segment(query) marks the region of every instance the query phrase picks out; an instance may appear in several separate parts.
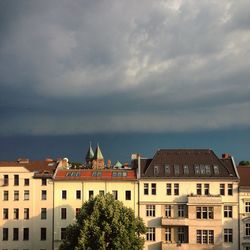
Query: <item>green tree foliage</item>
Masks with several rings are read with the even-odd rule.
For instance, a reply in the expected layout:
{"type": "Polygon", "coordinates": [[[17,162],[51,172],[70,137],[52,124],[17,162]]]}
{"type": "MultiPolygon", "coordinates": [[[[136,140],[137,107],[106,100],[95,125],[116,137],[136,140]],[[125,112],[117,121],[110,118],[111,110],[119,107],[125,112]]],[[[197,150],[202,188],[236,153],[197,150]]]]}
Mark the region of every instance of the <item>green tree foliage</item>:
{"type": "Polygon", "coordinates": [[[114,199],[113,195],[109,194],[105,195],[99,195],[85,203],[83,205],[75,223],[67,227],[66,232],[66,238],[60,246],[59,250],[77,250],[84,249],[88,250],[92,249],[99,250],[109,250],[122,249],[126,250],[131,249],[138,250],[143,249],[144,239],[141,235],[146,233],[146,229],[142,219],[135,217],[133,210],[124,206],[123,203],[114,199]]]}
{"type": "Polygon", "coordinates": [[[240,161],[239,165],[243,166],[246,165],[250,165],[250,161],[240,161]]]}

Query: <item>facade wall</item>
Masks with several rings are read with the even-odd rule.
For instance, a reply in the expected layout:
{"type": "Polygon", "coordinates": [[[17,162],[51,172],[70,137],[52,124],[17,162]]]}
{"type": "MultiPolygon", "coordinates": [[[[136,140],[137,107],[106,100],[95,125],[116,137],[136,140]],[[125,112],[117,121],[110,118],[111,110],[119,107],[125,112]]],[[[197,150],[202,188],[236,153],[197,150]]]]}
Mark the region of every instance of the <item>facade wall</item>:
{"type": "Polygon", "coordinates": [[[207,179],[203,180],[187,180],[183,179],[177,180],[169,179],[141,179],[139,185],[140,201],[139,214],[145,222],[146,226],[155,230],[155,238],[146,241],[145,249],[176,249],[178,242],[178,231],[184,230],[184,242],[177,249],[204,249],[204,245],[208,249],[238,249],[238,182],[227,181],[223,180],[211,180],[207,179]],[[209,233],[209,231],[213,231],[213,244],[197,244],[197,230],[206,231],[205,233],[209,233]],[[213,219],[197,219],[196,211],[197,207],[212,207],[213,211],[213,219]],[[224,230],[232,229],[232,242],[228,243],[224,242],[224,230]],[[224,216],[224,212],[225,206],[232,208],[232,214],[228,218],[224,216]],[[166,227],[170,227],[171,233],[171,241],[166,241],[165,234],[166,227]],[[170,218],[166,218],[165,209],[165,205],[170,205],[172,209],[170,218]],[[150,205],[154,205],[155,211],[154,216],[147,214],[147,209],[150,205]],[[178,217],[178,208],[181,204],[184,208],[184,216],[178,217]],[[228,195],[227,185],[232,183],[233,189],[232,195],[228,195]],[[220,184],[225,184],[225,195],[220,195],[220,184]],[[179,183],[179,191],[178,195],[174,195],[174,185],[179,183]],[[171,195],[167,195],[166,185],[171,183],[171,195]],[[197,184],[201,184],[202,190],[201,195],[197,195],[197,184]],[[209,195],[205,195],[204,191],[205,184],[209,184],[209,195]],[[156,184],[156,195],[152,194],[152,185],[156,184]],[[148,194],[144,194],[145,184],[148,185],[148,194]]]}
{"type": "Polygon", "coordinates": [[[136,215],[138,214],[138,187],[136,181],[108,181],[102,180],[104,181],[54,181],[55,188],[54,211],[54,244],[56,250],[61,242],[61,228],[64,228],[75,221],[76,211],[77,208],[81,208],[82,204],[89,199],[90,191],[92,192],[95,197],[100,191],[104,191],[104,193],[111,193],[117,190],[118,200],[123,202],[124,205],[133,209],[136,215]],[[131,200],[126,200],[125,195],[125,191],[131,191],[131,200]],[[76,193],[77,189],[81,191],[81,199],[76,199],[76,193]],[[65,209],[66,207],[66,219],[62,219],[62,208],[65,209]],[[67,193],[67,199],[62,198],[62,192],[64,189],[67,193]]]}
{"type": "Polygon", "coordinates": [[[46,185],[42,185],[41,179],[33,179],[33,173],[22,167],[18,167],[1,167],[0,172],[0,229],[1,249],[45,249],[49,250],[52,249],[52,225],[53,203],[53,184],[47,180],[46,185]],[[47,217],[45,220],[41,220],[41,208],[47,208],[47,217]],[[3,228],[8,228],[8,240],[3,240],[3,228]],[[46,228],[46,239],[41,240],[41,228],[46,228]],[[24,239],[24,228],[28,228],[29,232],[29,236],[27,240],[24,239]],[[42,190],[46,190],[47,194],[46,200],[42,200],[41,194],[42,190]],[[18,239],[13,239],[14,235],[13,228],[18,228],[18,239]],[[14,175],[18,175],[19,179],[19,185],[14,185],[14,175]],[[3,210],[8,208],[8,219],[4,219],[3,210]],[[4,175],[8,175],[8,185],[4,185],[4,175]],[[19,192],[19,198],[15,200],[14,194],[15,190],[19,192]],[[15,218],[14,209],[18,209],[18,219],[15,218]],[[8,200],[5,201],[4,192],[8,191],[8,200]],[[25,217],[25,210],[27,211],[28,208],[29,218],[25,217]],[[24,180],[29,179],[29,185],[25,185],[24,180]],[[29,192],[29,195],[24,195],[24,191],[29,192]]]}
{"type": "Polygon", "coordinates": [[[250,188],[240,188],[239,196],[240,215],[239,214],[240,226],[240,250],[243,250],[250,249],[250,230],[248,231],[247,229],[249,225],[250,227],[250,208],[248,205],[250,204],[250,188]]]}

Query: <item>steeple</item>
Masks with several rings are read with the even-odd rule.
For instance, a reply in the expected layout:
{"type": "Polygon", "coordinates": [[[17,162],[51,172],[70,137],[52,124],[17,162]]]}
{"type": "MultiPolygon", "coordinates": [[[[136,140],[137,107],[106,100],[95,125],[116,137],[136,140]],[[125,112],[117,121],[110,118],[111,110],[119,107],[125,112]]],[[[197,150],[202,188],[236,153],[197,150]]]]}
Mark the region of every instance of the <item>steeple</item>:
{"type": "Polygon", "coordinates": [[[90,142],[88,151],[87,152],[85,159],[87,163],[88,163],[92,161],[94,157],[94,153],[91,145],[91,142],[90,142]]]}
{"type": "Polygon", "coordinates": [[[93,158],[96,160],[101,159],[103,160],[104,159],[103,155],[99,146],[99,144],[97,144],[97,149],[96,147],[95,153],[93,158]]]}

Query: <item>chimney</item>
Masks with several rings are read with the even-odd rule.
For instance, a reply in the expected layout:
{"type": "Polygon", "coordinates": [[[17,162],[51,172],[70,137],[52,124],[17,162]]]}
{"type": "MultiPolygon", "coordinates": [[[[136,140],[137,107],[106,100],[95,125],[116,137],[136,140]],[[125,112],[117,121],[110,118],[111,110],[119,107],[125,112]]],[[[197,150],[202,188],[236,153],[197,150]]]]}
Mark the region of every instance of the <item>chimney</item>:
{"type": "Polygon", "coordinates": [[[111,168],[111,160],[107,160],[107,168],[111,168]]]}
{"type": "Polygon", "coordinates": [[[222,159],[230,159],[231,157],[231,155],[227,153],[223,153],[222,155],[222,159]]]}
{"type": "Polygon", "coordinates": [[[141,158],[139,154],[137,154],[138,165],[137,174],[137,179],[140,179],[141,175],[141,158]]]}

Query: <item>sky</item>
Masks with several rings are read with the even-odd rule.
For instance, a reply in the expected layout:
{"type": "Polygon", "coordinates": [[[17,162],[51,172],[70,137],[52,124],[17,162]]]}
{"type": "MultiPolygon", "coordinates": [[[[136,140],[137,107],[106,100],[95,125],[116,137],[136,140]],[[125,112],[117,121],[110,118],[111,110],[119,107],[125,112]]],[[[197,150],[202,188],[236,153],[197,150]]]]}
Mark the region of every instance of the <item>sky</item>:
{"type": "Polygon", "coordinates": [[[250,0],[212,0],[196,1],[192,0],[152,1],[120,0],[101,1],[59,0],[27,1],[1,0],[0,5],[0,87],[1,91],[0,106],[0,160],[9,160],[24,157],[40,159],[48,156],[59,157],[67,155],[72,156],[75,161],[82,161],[90,140],[95,145],[99,142],[108,158],[129,161],[131,153],[137,152],[152,156],[158,148],[212,148],[219,154],[226,152],[232,153],[237,160],[250,159],[250,27],[250,0]]]}

